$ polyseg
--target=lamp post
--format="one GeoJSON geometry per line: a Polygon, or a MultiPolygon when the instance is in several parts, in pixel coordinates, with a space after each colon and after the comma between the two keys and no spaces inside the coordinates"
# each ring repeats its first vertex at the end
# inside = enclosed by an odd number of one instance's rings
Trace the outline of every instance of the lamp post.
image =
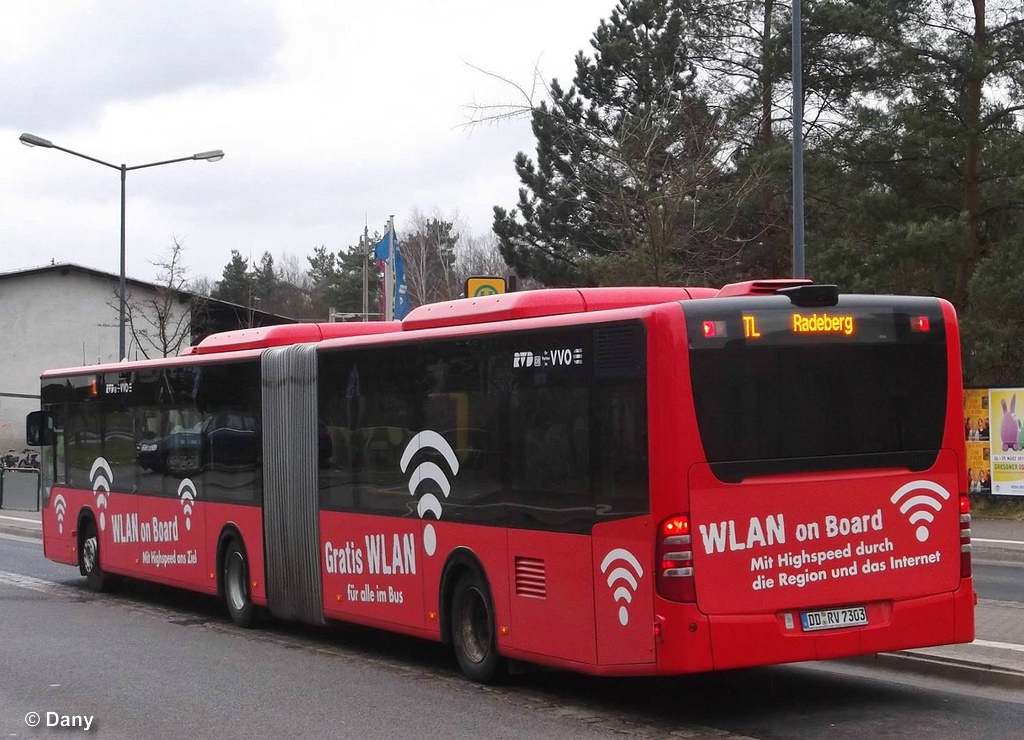
{"type": "Polygon", "coordinates": [[[46,139],[24,132],[18,139],[28,147],[39,147],[56,149],[119,171],[121,183],[120,212],[120,262],[119,285],[119,358],[124,359],[126,355],[126,264],[125,231],[126,176],[128,171],[192,160],[218,161],[224,157],[224,152],[220,150],[213,150],[194,154],[190,156],[130,166],[124,164],[116,165],[57,145],[46,139]]]}

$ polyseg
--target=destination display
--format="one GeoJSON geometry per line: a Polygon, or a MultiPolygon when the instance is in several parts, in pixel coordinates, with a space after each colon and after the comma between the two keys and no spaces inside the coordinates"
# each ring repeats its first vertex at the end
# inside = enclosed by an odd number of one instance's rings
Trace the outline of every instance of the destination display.
{"type": "Polygon", "coordinates": [[[880,307],[845,309],[841,307],[811,308],[789,307],[785,309],[774,308],[750,310],[740,309],[725,316],[689,318],[692,346],[717,346],[723,342],[730,343],[736,340],[744,340],[749,346],[773,344],[862,343],[880,344],[942,336],[940,315],[908,314],[890,307],[880,307]]]}

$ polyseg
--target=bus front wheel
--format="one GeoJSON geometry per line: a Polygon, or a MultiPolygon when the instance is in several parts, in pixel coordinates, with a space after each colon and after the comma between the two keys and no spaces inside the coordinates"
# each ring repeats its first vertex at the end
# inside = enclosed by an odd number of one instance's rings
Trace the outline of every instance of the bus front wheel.
{"type": "Polygon", "coordinates": [[[91,519],[85,524],[80,551],[80,572],[85,576],[87,587],[94,592],[102,592],[107,586],[107,577],[101,566],[99,542],[95,523],[91,519]]]}
{"type": "Polygon", "coordinates": [[[505,671],[505,661],[497,652],[493,605],[488,587],[483,577],[475,571],[469,571],[459,576],[451,600],[451,632],[454,651],[461,670],[471,680],[486,684],[497,682],[503,678],[505,671]]]}
{"type": "Polygon", "coordinates": [[[232,539],[228,545],[224,555],[222,577],[224,598],[232,621],[240,627],[247,628],[253,626],[255,615],[255,607],[251,599],[249,587],[249,576],[248,565],[244,547],[237,539],[232,539]]]}

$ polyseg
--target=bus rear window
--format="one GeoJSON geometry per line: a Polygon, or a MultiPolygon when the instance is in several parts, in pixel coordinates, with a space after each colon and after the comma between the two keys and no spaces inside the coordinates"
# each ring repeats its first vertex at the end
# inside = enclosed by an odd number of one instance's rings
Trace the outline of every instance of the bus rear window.
{"type": "Polygon", "coordinates": [[[818,310],[795,309],[782,297],[723,306],[729,298],[701,310],[687,305],[690,367],[697,421],[706,457],[718,479],[735,482],[749,476],[812,471],[895,467],[923,470],[934,464],[943,436],[948,387],[945,329],[938,303],[931,299],[902,299],[890,306],[864,305],[859,301],[818,310]]]}

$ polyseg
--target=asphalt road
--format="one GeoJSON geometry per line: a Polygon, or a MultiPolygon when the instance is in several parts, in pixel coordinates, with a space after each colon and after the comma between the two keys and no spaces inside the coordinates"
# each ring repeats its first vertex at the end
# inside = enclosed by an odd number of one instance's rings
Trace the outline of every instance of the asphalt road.
{"type": "Polygon", "coordinates": [[[974,581],[975,589],[980,598],[1006,602],[1024,604],[1024,563],[1002,563],[985,560],[978,560],[973,565],[974,581]]]}
{"type": "MultiPolygon", "coordinates": [[[[845,663],[803,664],[670,679],[607,680],[539,670],[516,676],[508,686],[487,689],[465,681],[440,646],[356,628],[312,629],[273,623],[248,632],[232,626],[216,600],[131,581],[111,596],[87,593],[75,569],[45,561],[37,541],[0,537],[0,666],[0,733],[17,738],[52,736],[55,731],[25,726],[25,715],[92,718],[90,735],[113,738],[440,738],[599,738],[608,737],[759,738],[785,740],[861,740],[879,737],[939,740],[1021,737],[1024,693],[924,677],[845,663]]],[[[1016,564],[983,564],[975,569],[985,588],[1013,588],[1016,564]]]]}

